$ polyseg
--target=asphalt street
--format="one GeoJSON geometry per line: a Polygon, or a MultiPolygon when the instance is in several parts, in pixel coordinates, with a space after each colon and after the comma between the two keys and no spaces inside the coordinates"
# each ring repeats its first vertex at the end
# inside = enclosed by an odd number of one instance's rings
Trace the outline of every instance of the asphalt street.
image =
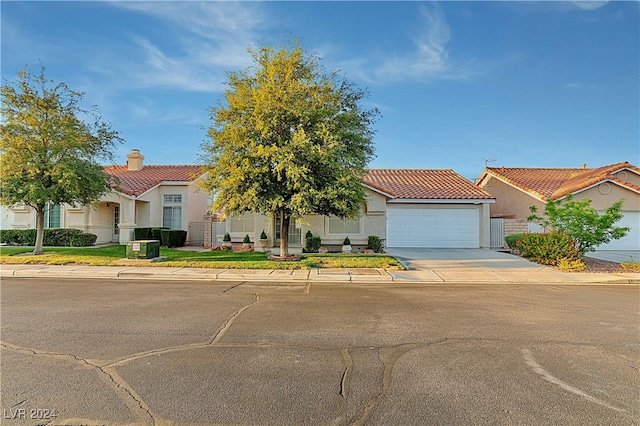
{"type": "Polygon", "coordinates": [[[497,424],[633,425],[639,422],[640,350],[638,339],[640,307],[638,285],[503,285],[340,283],[280,282],[276,283],[179,281],[2,278],[1,293],[1,391],[0,412],[2,425],[66,424],[70,425],[301,424],[318,425],[497,424]]]}

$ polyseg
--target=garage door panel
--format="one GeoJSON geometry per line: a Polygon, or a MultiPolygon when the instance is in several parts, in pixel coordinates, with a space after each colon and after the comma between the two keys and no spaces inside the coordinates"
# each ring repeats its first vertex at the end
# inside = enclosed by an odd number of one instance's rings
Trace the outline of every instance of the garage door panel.
{"type": "Polygon", "coordinates": [[[479,214],[478,209],[459,208],[420,208],[401,206],[388,208],[387,239],[387,247],[413,247],[474,248],[479,247],[479,214]]]}
{"type": "Polygon", "coordinates": [[[616,223],[616,226],[623,227],[630,227],[630,232],[624,238],[612,241],[610,243],[598,246],[597,250],[640,250],[640,212],[628,212],[623,212],[624,216],[620,221],[616,223]]]}

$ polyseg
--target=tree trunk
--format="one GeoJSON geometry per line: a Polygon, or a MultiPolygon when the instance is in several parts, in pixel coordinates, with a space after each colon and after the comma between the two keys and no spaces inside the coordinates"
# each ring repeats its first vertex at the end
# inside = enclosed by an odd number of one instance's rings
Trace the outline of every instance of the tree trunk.
{"type": "Polygon", "coordinates": [[[280,212],[281,218],[280,241],[280,256],[285,257],[289,256],[288,245],[288,235],[290,219],[290,216],[283,211],[280,212]]]}
{"type": "Polygon", "coordinates": [[[35,245],[33,253],[35,255],[39,255],[43,254],[44,225],[45,209],[46,205],[42,205],[38,204],[35,209],[37,218],[36,229],[37,230],[36,237],[35,245]]]}

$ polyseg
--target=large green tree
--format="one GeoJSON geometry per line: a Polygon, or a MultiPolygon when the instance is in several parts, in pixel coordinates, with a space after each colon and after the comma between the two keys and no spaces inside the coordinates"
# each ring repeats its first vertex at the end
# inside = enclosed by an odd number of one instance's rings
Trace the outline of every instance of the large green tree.
{"type": "Polygon", "coordinates": [[[288,228],[291,221],[310,213],[348,217],[357,215],[366,198],[361,183],[367,165],[374,153],[372,139],[375,132],[372,127],[379,114],[376,108],[366,109],[362,104],[368,93],[334,73],[325,72],[318,59],[304,50],[297,41],[287,41],[281,46],[263,46],[250,50],[254,64],[244,70],[228,73],[228,87],[218,105],[210,108],[210,117],[213,123],[208,130],[208,137],[203,144],[201,157],[210,172],[205,185],[215,193],[214,207],[234,216],[247,211],[273,215],[281,219],[280,256],[288,256],[288,228]]]}
{"type": "Polygon", "coordinates": [[[13,82],[3,78],[1,93],[1,110],[2,114],[0,148],[0,203],[7,205],[23,203],[35,209],[37,234],[34,254],[42,254],[45,212],[48,206],[64,203],[85,205],[97,200],[110,189],[110,179],[97,159],[111,160],[114,147],[123,140],[118,133],[102,120],[95,107],[87,109],[81,107],[79,103],[84,97],[84,93],[72,90],[64,83],[56,83],[46,78],[44,66],[36,76],[25,67],[13,82]]]}

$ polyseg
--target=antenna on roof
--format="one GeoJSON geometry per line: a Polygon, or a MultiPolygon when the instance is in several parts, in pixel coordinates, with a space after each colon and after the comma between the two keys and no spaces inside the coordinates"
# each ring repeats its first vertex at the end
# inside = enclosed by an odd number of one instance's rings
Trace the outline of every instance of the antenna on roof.
{"type": "Polygon", "coordinates": [[[488,163],[494,162],[498,160],[496,159],[489,159],[483,158],[483,159],[485,162],[485,168],[487,167],[488,163]]]}

